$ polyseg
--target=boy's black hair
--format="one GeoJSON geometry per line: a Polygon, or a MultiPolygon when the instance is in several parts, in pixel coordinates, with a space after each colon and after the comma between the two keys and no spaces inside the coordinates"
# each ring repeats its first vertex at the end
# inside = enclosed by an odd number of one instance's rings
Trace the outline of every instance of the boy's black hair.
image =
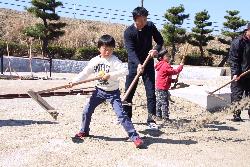
{"type": "Polygon", "coordinates": [[[143,16],[147,17],[148,15],[148,11],[143,7],[138,7],[134,9],[132,13],[134,21],[135,21],[137,16],[143,16]]]}
{"type": "Polygon", "coordinates": [[[115,48],[115,40],[112,36],[108,35],[104,35],[100,37],[98,41],[98,48],[100,48],[102,46],[106,46],[115,48]]]}
{"type": "Polygon", "coordinates": [[[163,57],[164,55],[168,53],[169,52],[165,49],[163,50],[158,53],[157,60],[160,61],[163,57]]]}

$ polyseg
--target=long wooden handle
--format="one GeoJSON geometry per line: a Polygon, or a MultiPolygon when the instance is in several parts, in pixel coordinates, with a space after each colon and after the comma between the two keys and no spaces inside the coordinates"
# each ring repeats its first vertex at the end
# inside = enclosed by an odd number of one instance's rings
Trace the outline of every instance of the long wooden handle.
{"type": "Polygon", "coordinates": [[[187,53],[186,55],[189,45],[189,43],[188,43],[185,49],[181,62],[182,63],[184,64],[185,58],[187,55],[187,53]]]}
{"type": "MultiPolygon", "coordinates": [[[[186,54],[189,44],[190,43],[188,43],[185,49],[184,54],[182,58],[181,63],[184,64],[184,61],[187,54],[186,54]]],[[[175,88],[177,86],[179,75],[181,73],[178,73],[175,80],[174,84],[172,88],[175,88]]]]}
{"type": "Polygon", "coordinates": [[[232,80],[228,82],[220,87],[211,92],[208,93],[211,94],[212,94],[223,88],[229,84],[235,81],[237,79],[232,79],[232,80]]]}
{"type": "MultiPolygon", "coordinates": [[[[61,89],[66,88],[70,86],[71,85],[67,84],[65,85],[64,85],[48,89],[42,90],[37,92],[38,94],[52,91],[61,89]]],[[[92,78],[77,82],[72,84],[72,86],[74,86],[84,83],[90,82],[96,80],[98,80],[102,78],[103,77],[100,76],[92,78]]]]}
{"type": "MultiPolygon", "coordinates": [[[[122,99],[122,102],[127,101],[125,100],[129,97],[128,96],[132,90],[139,78],[141,74],[142,73],[137,73],[137,74],[133,80],[129,87],[125,93],[125,94],[122,99]]],[[[142,68],[146,68],[145,67],[150,59],[152,58],[150,57],[152,56],[148,55],[142,66],[142,68]]]]}
{"type": "Polygon", "coordinates": [[[229,84],[235,81],[236,80],[238,80],[242,77],[248,74],[249,72],[250,74],[250,70],[246,70],[248,71],[243,72],[241,75],[234,79],[233,79],[225,84],[223,85],[211,92],[208,93],[211,94],[212,94],[223,88],[229,84]]]}

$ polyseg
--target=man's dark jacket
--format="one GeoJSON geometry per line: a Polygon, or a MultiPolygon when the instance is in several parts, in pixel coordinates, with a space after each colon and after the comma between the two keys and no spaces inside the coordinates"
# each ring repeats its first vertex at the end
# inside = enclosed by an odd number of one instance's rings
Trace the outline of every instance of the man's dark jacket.
{"type": "MultiPolygon", "coordinates": [[[[242,35],[236,38],[232,41],[229,53],[229,63],[231,67],[231,75],[237,75],[237,76],[246,71],[250,69],[250,40],[245,37],[243,36],[245,35],[242,35]]],[[[250,77],[249,75],[246,77],[250,77]]]]}

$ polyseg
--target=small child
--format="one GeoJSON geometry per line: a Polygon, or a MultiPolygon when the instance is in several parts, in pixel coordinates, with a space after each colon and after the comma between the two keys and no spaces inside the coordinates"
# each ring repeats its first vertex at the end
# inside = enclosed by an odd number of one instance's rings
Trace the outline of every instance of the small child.
{"type": "Polygon", "coordinates": [[[137,148],[143,146],[143,140],[139,136],[134,127],[131,120],[123,110],[122,104],[120,96],[119,83],[118,78],[122,76],[126,76],[128,72],[126,68],[122,64],[122,63],[116,56],[112,54],[115,47],[115,41],[113,37],[109,35],[104,35],[100,37],[98,43],[98,47],[100,54],[90,60],[88,64],[83,70],[71,83],[71,85],[76,82],[86,79],[90,74],[94,74],[97,76],[101,74],[102,78],[101,80],[96,81],[95,89],[92,95],[83,112],[82,118],[82,122],[80,132],[75,135],[74,139],[82,139],[89,136],[91,117],[96,107],[103,102],[106,101],[110,102],[117,116],[120,123],[128,134],[129,137],[134,143],[137,148]]]}
{"type": "Polygon", "coordinates": [[[155,70],[157,71],[156,80],[156,92],[155,90],[156,98],[156,116],[158,120],[162,120],[169,121],[169,98],[170,94],[169,91],[168,91],[171,85],[172,81],[172,75],[176,75],[176,74],[180,73],[183,68],[183,63],[181,63],[177,69],[173,69],[169,63],[169,60],[170,58],[168,53],[167,50],[164,50],[159,53],[157,58],[159,62],[155,65],[155,70]]]}

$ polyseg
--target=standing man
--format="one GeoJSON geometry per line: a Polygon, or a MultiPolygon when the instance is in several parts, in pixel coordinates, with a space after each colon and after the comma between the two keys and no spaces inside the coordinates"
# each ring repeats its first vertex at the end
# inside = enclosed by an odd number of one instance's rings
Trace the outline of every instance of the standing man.
{"type": "MultiPolygon", "coordinates": [[[[237,80],[231,84],[231,100],[232,102],[239,101],[242,99],[244,93],[245,95],[246,96],[250,96],[250,73],[245,76],[240,78],[237,78],[240,74],[250,69],[250,23],[248,23],[247,27],[243,32],[243,34],[236,38],[232,41],[229,53],[229,61],[231,69],[231,74],[233,79],[237,80]]],[[[242,121],[241,116],[240,118],[241,112],[242,111],[238,110],[236,111],[235,111],[233,116],[234,121],[242,121]]],[[[250,110],[248,107],[248,114],[250,118],[250,110]]]]}
{"type": "MultiPolygon", "coordinates": [[[[160,33],[152,22],[147,21],[148,11],[143,7],[137,7],[132,12],[134,23],[125,30],[124,35],[125,48],[126,48],[128,55],[128,65],[129,73],[126,78],[125,91],[126,91],[135,77],[137,73],[141,73],[145,88],[146,92],[147,99],[148,117],[147,122],[148,126],[152,129],[158,128],[152,116],[156,114],[156,109],[155,86],[155,79],[154,62],[153,57],[155,57],[161,49],[163,44],[163,38],[160,33]],[[152,57],[147,64],[144,68],[142,65],[148,55],[152,57]],[[157,45],[152,49],[152,37],[157,45]]],[[[132,100],[137,86],[138,82],[137,82],[128,96],[126,100],[127,102],[132,104],[132,100]]],[[[127,113],[130,118],[132,118],[132,106],[124,106],[124,109],[127,113]]]]}

